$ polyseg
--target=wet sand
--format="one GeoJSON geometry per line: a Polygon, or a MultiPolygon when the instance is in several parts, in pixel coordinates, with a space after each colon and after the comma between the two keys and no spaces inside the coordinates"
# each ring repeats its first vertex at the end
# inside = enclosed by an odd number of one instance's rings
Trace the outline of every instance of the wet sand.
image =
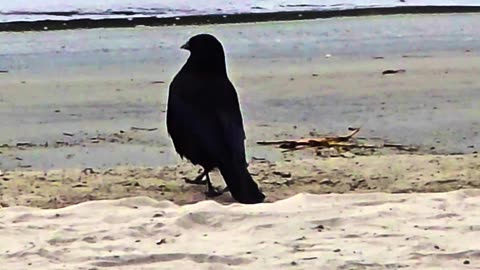
{"type": "MultiPolygon", "coordinates": [[[[480,78],[480,15],[432,15],[355,18],[311,21],[188,27],[77,30],[39,33],[0,33],[0,136],[0,264],[9,269],[236,269],[398,269],[478,269],[480,253],[478,246],[480,164],[477,151],[480,146],[480,78]],[[165,106],[168,84],[188,55],[178,48],[192,33],[210,31],[220,37],[227,49],[230,76],[239,91],[246,126],[249,169],[268,197],[268,203],[253,206],[234,204],[228,193],[206,202],[203,187],[184,184],[184,178],[194,178],[200,169],[178,159],[165,130],[165,106]],[[256,141],[315,137],[325,134],[345,134],[349,126],[361,128],[358,138],[381,145],[386,141],[404,145],[408,148],[352,149],[346,152],[308,149],[287,153],[273,146],[259,146],[256,141]],[[405,70],[391,75],[383,75],[384,70],[405,70]]],[[[214,173],[214,185],[224,186],[221,177],[214,173]]]]}
{"type": "MultiPolygon", "coordinates": [[[[34,203],[42,207],[55,207],[56,203],[48,203],[52,197],[64,196],[48,183],[37,182],[38,175],[62,172],[77,180],[82,169],[91,168],[103,175],[109,170],[120,171],[127,166],[134,174],[148,172],[146,177],[161,186],[164,181],[181,186],[181,178],[198,170],[185,163],[171,168],[180,162],[165,131],[165,106],[168,84],[187,57],[187,53],[178,48],[190,35],[200,32],[213,32],[222,40],[227,50],[230,77],[238,89],[246,125],[248,159],[264,159],[270,164],[278,164],[276,169],[288,168],[295,183],[297,175],[317,175],[313,167],[298,172],[288,164],[316,162],[321,170],[326,160],[310,151],[299,151],[292,155],[286,155],[274,147],[256,145],[259,140],[309,137],[321,134],[343,134],[349,126],[361,127],[360,137],[377,138],[420,148],[408,158],[423,164],[423,159],[456,159],[451,154],[464,154],[469,164],[475,164],[477,150],[480,144],[480,112],[477,105],[480,95],[480,54],[479,15],[456,15],[397,16],[231,25],[123,29],[76,30],[40,33],[2,33],[0,68],[9,72],[0,74],[0,170],[9,177],[1,182],[3,201],[9,205],[34,203]],[[404,73],[381,75],[386,69],[405,69],[404,73]],[[20,181],[29,188],[15,188],[17,176],[20,181]],[[30,201],[27,193],[35,194],[30,201]],[[147,166],[159,174],[150,173],[147,166]]],[[[436,172],[423,171],[426,181],[447,180],[455,175],[451,185],[427,189],[446,191],[461,186],[476,187],[479,179],[474,177],[460,177],[460,173],[476,176],[477,167],[473,166],[445,168],[438,173],[449,177],[428,177],[436,172]]],[[[74,188],[82,192],[71,201],[57,204],[61,206],[93,198],[114,198],[131,195],[148,194],[158,199],[174,197],[146,190],[147,184],[110,194],[108,190],[92,195],[90,188],[74,188]]],[[[397,153],[375,153],[364,160],[368,168],[379,166],[374,160],[385,160],[380,167],[395,161],[397,153]]],[[[313,183],[311,188],[299,189],[316,193],[357,191],[357,188],[326,188],[313,183]]],[[[203,199],[200,187],[187,187],[193,191],[177,202],[191,202],[203,199]]],[[[265,184],[273,198],[282,198],[295,193],[296,189],[283,193],[265,184]]],[[[401,175],[408,175],[407,167],[399,167],[397,177],[387,176],[392,179],[414,183],[401,175]]],[[[349,182],[351,178],[338,174],[331,180],[349,182]]],[[[376,191],[402,191],[378,186],[370,188],[376,191]]],[[[427,188],[411,186],[402,188],[409,191],[421,191],[427,188]]],[[[64,177],[68,191],[74,183],[64,177]]],[[[88,176],[87,185],[96,177],[88,176]]],[[[314,180],[322,182],[323,175],[314,180]]],[[[270,176],[274,171],[265,169],[270,176]]],[[[342,159],[332,159],[341,164],[342,159]]]]}
{"type": "Polygon", "coordinates": [[[362,126],[361,137],[377,137],[404,144],[418,145],[426,152],[436,154],[475,153],[480,143],[479,109],[474,102],[479,99],[480,41],[478,15],[431,15],[378,17],[275,23],[215,26],[80,30],[39,33],[2,33],[0,68],[9,72],[1,74],[0,117],[2,128],[0,136],[2,170],[28,167],[39,170],[86,167],[107,168],[118,166],[162,166],[179,162],[165,131],[165,106],[168,84],[187,57],[187,53],[178,48],[190,35],[200,32],[213,32],[221,38],[227,50],[230,76],[239,93],[246,124],[248,155],[278,161],[283,156],[273,148],[256,146],[255,141],[282,138],[308,137],[310,133],[344,133],[348,126],[362,126]],[[381,75],[385,69],[406,69],[405,73],[388,76],[381,75]],[[131,130],[132,127],[157,128],[153,131],[131,130]],[[17,147],[17,143],[29,143],[33,146],[17,147]]]}

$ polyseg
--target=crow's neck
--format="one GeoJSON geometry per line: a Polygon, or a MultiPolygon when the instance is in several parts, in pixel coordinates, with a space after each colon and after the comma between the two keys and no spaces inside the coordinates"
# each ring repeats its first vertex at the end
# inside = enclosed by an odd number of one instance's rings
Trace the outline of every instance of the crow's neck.
{"type": "Polygon", "coordinates": [[[196,56],[190,55],[185,66],[185,68],[191,71],[199,72],[203,72],[226,75],[227,74],[226,70],[226,66],[225,59],[224,55],[212,56],[207,57],[202,55],[196,56]]]}

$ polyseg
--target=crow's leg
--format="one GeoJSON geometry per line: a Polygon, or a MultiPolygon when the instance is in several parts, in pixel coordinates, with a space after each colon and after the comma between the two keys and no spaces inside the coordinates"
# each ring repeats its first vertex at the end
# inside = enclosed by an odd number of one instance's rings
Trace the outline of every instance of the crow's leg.
{"type": "Polygon", "coordinates": [[[215,197],[222,195],[224,192],[228,191],[228,187],[223,188],[225,189],[220,189],[213,187],[212,183],[211,182],[208,173],[206,174],[207,190],[205,193],[208,198],[215,197]]]}
{"type": "Polygon", "coordinates": [[[191,184],[202,185],[206,184],[206,180],[203,180],[203,179],[206,175],[208,178],[208,173],[209,171],[204,169],[204,171],[200,174],[193,180],[188,179],[184,179],[186,183],[191,184]]]}

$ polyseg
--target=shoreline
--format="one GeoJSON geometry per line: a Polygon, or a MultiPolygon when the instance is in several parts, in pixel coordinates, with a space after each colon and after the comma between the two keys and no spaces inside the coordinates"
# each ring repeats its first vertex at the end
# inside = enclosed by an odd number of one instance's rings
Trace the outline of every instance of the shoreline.
{"type": "MultiPolygon", "coordinates": [[[[343,10],[305,11],[268,12],[264,13],[224,14],[199,15],[166,17],[159,18],[155,16],[141,17],[117,18],[94,19],[53,20],[23,21],[0,23],[0,32],[48,31],[82,29],[105,28],[127,28],[141,26],[148,26],[152,27],[157,26],[196,25],[231,24],[259,22],[307,20],[346,17],[353,17],[387,15],[422,14],[472,13],[480,13],[480,6],[401,6],[397,7],[381,7],[363,8],[343,10]]],[[[127,15],[143,15],[131,13],[127,15]]],[[[56,11],[53,15],[58,14],[56,11]]]]}

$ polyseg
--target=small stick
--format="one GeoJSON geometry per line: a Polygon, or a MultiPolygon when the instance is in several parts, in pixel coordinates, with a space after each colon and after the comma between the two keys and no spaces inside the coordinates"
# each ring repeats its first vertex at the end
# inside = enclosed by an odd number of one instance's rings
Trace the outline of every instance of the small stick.
{"type": "Polygon", "coordinates": [[[131,127],[131,130],[144,131],[154,131],[158,129],[159,128],[149,128],[135,127],[131,127]]]}

